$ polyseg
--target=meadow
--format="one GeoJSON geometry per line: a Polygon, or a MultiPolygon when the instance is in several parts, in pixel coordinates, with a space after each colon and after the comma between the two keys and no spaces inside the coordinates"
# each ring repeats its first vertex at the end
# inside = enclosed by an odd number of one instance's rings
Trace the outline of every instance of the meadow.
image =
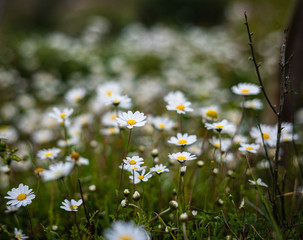
{"type": "Polygon", "coordinates": [[[242,34],[222,26],[206,29],[194,26],[181,30],[161,24],[148,28],[139,23],[130,24],[114,37],[109,37],[109,20],[96,16],[91,18],[78,36],[57,32],[24,36],[9,43],[3,51],[5,58],[0,69],[0,180],[0,211],[3,216],[0,221],[0,239],[100,239],[123,240],[166,239],[300,239],[302,235],[302,152],[301,147],[303,115],[301,110],[293,113],[293,122],[283,122],[280,116],[285,95],[297,94],[289,83],[289,59],[280,60],[283,32],[271,32],[259,38],[263,41],[261,47],[254,41],[252,32],[244,24],[242,34]],[[280,101],[273,100],[268,94],[266,82],[274,76],[280,64],[281,71],[280,101]],[[273,124],[265,124],[265,115],[270,115],[273,124]]]}

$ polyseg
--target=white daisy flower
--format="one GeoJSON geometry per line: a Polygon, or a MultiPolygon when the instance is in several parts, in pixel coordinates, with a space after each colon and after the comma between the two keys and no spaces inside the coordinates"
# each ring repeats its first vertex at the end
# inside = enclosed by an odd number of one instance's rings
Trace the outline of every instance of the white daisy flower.
{"type": "Polygon", "coordinates": [[[198,156],[201,155],[202,151],[202,143],[200,142],[198,143],[196,143],[188,147],[187,149],[189,152],[198,156]]]}
{"type": "Polygon", "coordinates": [[[57,180],[66,176],[70,174],[73,168],[74,164],[70,162],[64,162],[66,163],[60,162],[59,162],[49,166],[49,170],[44,170],[42,173],[42,177],[44,181],[46,181],[57,180]]]}
{"type": "Polygon", "coordinates": [[[245,101],[243,106],[245,107],[243,108],[258,110],[263,109],[263,102],[259,99],[253,99],[251,100],[245,101]]]}
{"type": "Polygon", "coordinates": [[[181,152],[169,154],[168,153],[168,157],[173,160],[176,160],[180,163],[185,163],[183,162],[188,161],[196,159],[196,156],[194,155],[192,155],[188,152],[183,151],[185,152],[181,152]]]}
{"type": "Polygon", "coordinates": [[[183,93],[179,91],[175,91],[177,92],[170,92],[164,97],[164,101],[167,103],[172,102],[176,102],[176,103],[180,101],[186,101],[186,99],[183,93]]]}
{"type": "Polygon", "coordinates": [[[73,152],[71,155],[66,157],[66,160],[67,162],[71,162],[77,165],[78,166],[85,165],[89,165],[89,160],[80,156],[80,154],[76,152],[73,152]]]}
{"type": "Polygon", "coordinates": [[[181,146],[190,145],[197,141],[197,139],[196,135],[188,135],[187,133],[183,134],[181,133],[177,133],[177,137],[174,137],[174,136],[169,139],[171,140],[168,140],[168,143],[174,144],[178,146],[181,146]]]}
{"type": "Polygon", "coordinates": [[[243,198],[239,207],[239,209],[243,209],[245,206],[245,202],[244,198],[243,198]]]}
{"type": "Polygon", "coordinates": [[[112,225],[110,229],[106,229],[104,235],[106,240],[147,240],[147,233],[141,227],[137,226],[132,222],[115,221],[112,225]]]}
{"type": "Polygon", "coordinates": [[[169,172],[169,170],[165,165],[161,164],[157,165],[159,164],[156,165],[149,170],[152,172],[154,172],[158,174],[159,175],[163,173],[164,172],[169,172]]]}
{"type": "Polygon", "coordinates": [[[260,146],[259,144],[248,144],[240,143],[241,146],[240,146],[238,150],[242,152],[258,153],[257,152],[260,146]]]}
{"type": "Polygon", "coordinates": [[[236,144],[247,143],[248,142],[248,138],[245,136],[241,135],[237,135],[233,138],[233,142],[236,144]]]}
{"type": "Polygon", "coordinates": [[[84,98],[86,94],[86,90],[83,88],[75,88],[70,90],[66,93],[65,98],[67,101],[68,102],[72,104],[76,104],[84,98]]]}
{"type": "Polygon", "coordinates": [[[121,108],[128,109],[132,107],[131,99],[126,95],[122,95],[114,94],[109,97],[106,97],[103,101],[104,104],[107,105],[119,106],[121,108]]]}
{"type": "Polygon", "coordinates": [[[134,113],[131,111],[126,112],[128,113],[124,112],[117,117],[116,120],[122,127],[126,127],[130,129],[131,129],[134,127],[141,127],[145,125],[146,123],[146,116],[142,113],[138,111],[137,111],[134,113]]]}
{"type": "Polygon", "coordinates": [[[267,188],[269,186],[263,182],[262,183],[262,179],[260,178],[258,178],[257,181],[252,180],[248,180],[251,185],[257,185],[262,186],[267,188]]]}
{"type": "Polygon", "coordinates": [[[191,212],[193,216],[196,216],[198,212],[196,210],[192,210],[192,212],[191,212]]]}
{"type": "Polygon", "coordinates": [[[110,97],[115,94],[120,94],[121,92],[121,88],[119,83],[117,82],[107,82],[97,88],[97,94],[99,98],[110,97]]]}
{"type": "Polygon", "coordinates": [[[26,206],[30,204],[35,197],[36,196],[32,193],[32,189],[29,189],[29,187],[27,185],[19,184],[18,188],[14,188],[10,191],[9,191],[6,193],[10,196],[6,196],[3,198],[9,199],[11,200],[7,202],[7,205],[11,205],[19,207],[22,206],[26,206]]]}
{"type": "Polygon", "coordinates": [[[75,120],[75,125],[77,125],[83,128],[84,127],[90,125],[93,121],[93,115],[89,113],[84,113],[86,114],[82,114],[78,116],[77,117],[75,120]]]}
{"type": "Polygon", "coordinates": [[[213,129],[211,130],[216,130],[218,132],[226,133],[231,130],[234,130],[234,127],[226,120],[222,120],[222,121],[214,123],[205,123],[205,126],[208,130],[213,129]]]}
{"type": "Polygon", "coordinates": [[[105,128],[100,130],[101,134],[104,135],[108,136],[112,135],[119,134],[120,131],[118,127],[108,127],[110,128],[105,128]]]}
{"type": "Polygon", "coordinates": [[[238,95],[248,96],[251,95],[256,95],[260,93],[260,87],[257,85],[250,83],[240,83],[237,85],[232,87],[232,92],[238,95]]]}
{"type": "Polygon", "coordinates": [[[178,114],[185,114],[187,112],[191,112],[194,110],[188,106],[192,105],[191,104],[191,103],[185,100],[186,101],[181,101],[181,100],[177,102],[170,101],[172,102],[168,102],[168,105],[166,106],[167,110],[173,111],[177,111],[178,114]]]}
{"type": "MultiPolygon", "coordinates": [[[[266,144],[270,147],[275,147],[276,143],[276,136],[277,138],[276,128],[275,126],[271,126],[262,124],[260,125],[262,132],[265,145],[266,144]]],[[[260,131],[258,127],[253,127],[250,132],[251,137],[255,139],[257,143],[262,144],[262,137],[260,131]]]]}
{"type": "Polygon", "coordinates": [[[172,129],[174,126],[174,122],[170,119],[169,118],[164,116],[165,117],[160,117],[161,116],[157,117],[153,117],[151,118],[151,122],[155,128],[161,131],[164,130],[168,131],[172,129]]]}
{"type": "Polygon", "coordinates": [[[59,148],[49,148],[51,149],[46,149],[40,150],[38,151],[37,156],[38,158],[43,160],[46,159],[53,160],[58,156],[61,151],[59,148]]]}
{"type": "Polygon", "coordinates": [[[66,108],[62,110],[56,107],[54,107],[53,110],[53,112],[49,113],[48,116],[56,120],[61,124],[63,125],[64,124],[69,125],[69,119],[68,119],[71,115],[73,113],[73,109],[71,108],[66,108]]]}
{"type": "MultiPolygon", "coordinates": [[[[221,151],[225,152],[226,151],[232,146],[232,140],[230,139],[222,139],[221,142],[221,151]]],[[[212,145],[217,148],[220,148],[220,139],[215,137],[213,137],[213,138],[208,141],[212,144],[210,145],[212,145]]]]}
{"type": "Polygon", "coordinates": [[[282,122],[281,126],[282,130],[282,134],[283,132],[292,133],[293,131],[293,124],[288,122],[282,122]]]}
{"type": "Polygon", "coordinates": [[[15,238],[19,240],[28,239],[29,237],[22,233],[24,232],[20,229],[14,228],[14,232],[15,238]]]}
{"type": "Polygon", "coordinates": [[[217,106],[213,105],[212,106],[200,108],[200,113],[204,119],[211,121],[216,121],[219,117],[219,108],[217,106]]]}
{"type": "Polygon", "coordinates": [[[13,205],[7,205],[6,208],[5,213],[14,213],[18,211],[19,209],[20,208],[13,205]]]}
{"type": "Polygon", "coordinates": [[[80,201],[75,201],[74,199],[70,199],[72,200],[70,201],[66,199],[62,202],[62,206],[59,207],[67,211],[71,211],[75,212],[78,211],[78,207],[82,204],[82,199],[78,200],[80,201]]]}
{"type": "Polygon", "coordinates": [[[144,159],[139,157],[140,156],[131,156],[133,157],[128,157],[125,159],[123,159],[124,165],[125,163],[124,168],[127,170],[135,170],[140,168],[143,163],[144,165],[144,159]]]}
{"type": "Polygon", "coordinates": [[[118,125],[117,121],[116,120],[117,116],[118,117],[116,112],[109,112],[105,113],[102,117],[102,125],[107,126],[112,126],[117,127],[118,125]]]}
{"type": "MultiPolygon", "coordinates": [[[[227,152],[229,153],[224,154],[222,157],[222,162],[229,164],[233,164],[235,159],[235,157],[233,153],[227,152]]],[[[221,161],[221,154],[218,152],[217,151],[215,155],[215,159],[219,164],[221,161]]]]}
{"type": "Polygon", "coordinates": [[[282,130],[281,137],[281,142],[292,142],[293,140],[297,140],[298,138],[298,134],[294,134],[286,132],[284,133],[282,130]]]}
{"type": "Polygon", "coordinates": [[[138,172],[140,171],[134,171],[134,175],[129,176],[129,177],[132,183],[134,181],[135,184],[139,183],[143,181],[143,182],[147,182],[149,178],[153,177],[152,176],[151,172],[149,172],[145,174],[145,169],[141,170],[141,173],[138,172]]]}

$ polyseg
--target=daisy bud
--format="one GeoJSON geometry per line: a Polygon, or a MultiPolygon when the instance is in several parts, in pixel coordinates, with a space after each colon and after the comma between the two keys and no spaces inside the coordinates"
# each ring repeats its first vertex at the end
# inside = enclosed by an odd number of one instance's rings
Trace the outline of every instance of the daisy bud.
{"type": "Polygon", "coordinates": [[[162,227],[162,225],[160,223],[158,226],[158,229],[161,229],[162,227]]]}
{"type": "Polygon", "coordinates": [[[128,197],[130,193],[129,189],[125,189],[123,193],[125,197],[128,197]]]}
{"type": "Polygon", "coordinates": [[[232,176],[234,172],[232,170],[228,170],[227,173],[228,176],[231,177],[232,177],[232,176]]]}
{"type": "Polygon", "coordinates": [[[96,186],[94,185],[90,185],[89,188],[90,191],[95,191],[96,190],[96,186]]]}
{"type": "Polygon", "coordinates": [[[192,213],[193,216],[196,216],[198,212],[195,210],[193,210],[192,213]]]}
{"type": "Polygon", "coordinates": [[[158,150],[159,149],[153,149],[151,153],[151,154],[153,158],[157,157],[159,153],[158,150]]]}
{"type": "Polygon", "coordinates": [[[186,212],[184,213],[182,213],[179,218],[181,222],[182,221],[187,221],[188,220],[188,216],[186,212]]]}
{"type": "Polygon", "coordinates": [[[138,201],[141,197],[139,192],[137,191],[136,190],[132,197],[134,201],[138,201]]]}
{"type": "Polygon", "coordinates": [[[144,152],[145,150],[145,146],[141,145],[140,145],[138,149],[139,149],[140,152],[144,152]]]}
{"type": "Polygon", "coordinates": [[[200,167],[200,168],[204,166],[204,162],[201,160],[200,159],[197,163],[198,167],[200,167]]]}
{"type": "Polygon", "coordinates": [[[178,202],[177,201],[171,200],[169,203],[169,205],[171,208],[175,210],[178,209],[178,202]]]}
{"type": "Polygon", "coordinates": [[[94,140],[93,139],[90,143],[90,146],[94,148],[98,146],[98,142],[94,140]]]}
{"type": "Polygon", "coordinates": [[[171,232],[171,227],[167,226],[166,225],[165,232],[167,233],[171,232]]]}
{"type": "Polygon", "coordinates": [[[40,177],[41,177],[42,174],[44,170],[43,168],[36,168],[34,171],[37,176],[40,177]]]}
{"type": "Polygon", "coordinates": [[[127,199],[125,199],[121,201],[121,205],[124,209],[128,204],[128,203],[127,199]]]}
{"type": "Polygon", "coordinates": [[[233,239],[231,235],[227,235],[226,238],[226,240],[232,240],[233,239]]]}
{"type": "Polygon", "coordinates": [[[217,175],[219,171],[218,168],[214,168],[213,170],[213,174],[216,175],[217,175]]]}
{"type": "Polygon", "coordinates": [[[186,168],[186,166],[182,166],[180,170],[181,174],[181,176],[184,176],[186,171],[187,166],[186,168]]]}
{"type": "Polygon", "coordinates": [[[160,158],[156,157],[155,156],[154,161],[156,164],[159,163],[159,159],[160,158]]]}
{"type": "Polygon", "coordinates": [[[57,231],[58,230],[58,226],[56,225],[52,225],[52,229],[53,231],[57,231]]]}
{"type": "Polygon", "coordinates": [[[219,216],[215,216],[214,219],[214,220],[219,221],[220,219],[220,217],[219,216]]]}
{"type": "Polygon", "coordinates": [[[172,191],[173,195],[175,195],[176,197],[177,193],[176,189],[173,189],[173,193],[172,191]]]}
{"type": "Polygon", "coordinates": [[[229,195],[229,199],[231,199],[232,201],[233,197],[230,193],[229,195]]]}
{"type": "Polygon", "coordinates": [[[219,203],[217,204],[222,206],[224,203],[225,202],[221,199],[218,199],[217,203],[219,203]]]}
{"type": "Polygon", "coordinates": [[[74,152],[70,155],[71,159],[72,159],[76,161],[80,158],[80,154],[76,152],[74,152]]]}

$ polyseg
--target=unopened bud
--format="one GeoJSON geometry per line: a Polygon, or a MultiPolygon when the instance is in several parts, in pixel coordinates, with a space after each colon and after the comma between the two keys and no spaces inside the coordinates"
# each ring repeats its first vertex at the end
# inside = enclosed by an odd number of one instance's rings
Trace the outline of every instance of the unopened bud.
{"type": "Polygon", "coordinates": [[[182,166],[180,170],[181,174],[181,176],[184,176],[186,171],[187,166],[186,168],[186,166],[182,166]]]}
{"type": "Polygon", "coordinates": [[[186,212],[184,213],[182,213],[179,218],[181,222],[182,221],[187,221],[188,220],[188,216],[186,212]]]}
{"type": "Polygon", "coordinates": [[[144,152],[145,150],[145,146],[141,145],[140,145],[138,149],[139,149],[140,152],[144,152]]]}
{"type": "Polygon", "coordinates": [[[89,188],[90,191],[95,191],[96,190],[96,186],[94,185],[90,185],[89,188]]]}
{"type": "Polygon", "coordinates": [[[167,233],[171,232],[172,229],[170,228],[172,227],[166,226],[165,231],[167,233]]]}
{"type": "Polygon", "coordinates": [[[201,160],[200,159],[197,163],[198,167],[203,167],[204,166],[204,162],[201,160]]]}
{"type": "Polygon", "coordinates": [[[132,197],[134,201],[138,201],[141,197],[139,192],[137,191],[136,190],[132,197]]]}
{"type": "Polygon", "coordinates": [[[231,177],[232,177],[232,176],[234,172],[232,170],[228,170],[227,173],[228,176],[231,177]]]}
{"type": "Polygon", "coordinates": [[[157,157],[154,158],[154,163],[157,163],[155,164],[159,163],[159,158],[157,157]]]}
{"type": "Polygon", "coordinates": [[[124,209],[128,204],[128,203],[127,199],[125,199],[121,201],[121,205],[124,209]]]}
{"type": "Polygon", "coordinates": [[[193,216],[196,216],[198,212],[195,210],[193,210],[192,213],[193,216]]]}
{"type": "Polygon", "coordinates": [[[129,196],[130,192],[129,189],[125,189],[123,193],[125,197],[129,196]]]}
{"type": "Polygon", "coordinates": [[[177,201],[171,200],[169,203],[169,205],[171,208],[175,210],[178,209],[178,202],[177,201]]]}
{"type": "Polygon", "coordinates": [[[221,199],[218,199],[217,203],[222,206],[224,203],[225,202],[221,199]]]}
{"type": "Polygon", "coordinates": [[[213,170],[213,174],[217,175],[219,171],[218,168],[214,168],[213,170]]]}
{"type": "Polygon", "coordinates": [[[56,225],[52,225],[52,229],[53,231],[57,231],[58,230],[58,226],[56,225]]]}

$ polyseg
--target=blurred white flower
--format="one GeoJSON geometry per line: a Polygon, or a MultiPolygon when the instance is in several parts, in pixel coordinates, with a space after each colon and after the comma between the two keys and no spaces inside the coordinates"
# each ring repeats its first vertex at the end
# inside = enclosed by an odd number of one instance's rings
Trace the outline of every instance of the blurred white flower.
{"type": "Polygon", "coordinates": [[[181,133],[177,133],[177,137],[174,137],[174,136],[169,139],[168,142],[169,143],[179,146],[191,145],[192,144],[196,142],[197,140],[197,139],[196,135],[188,135],[187,133],[183,134],[181,133]]]}
{"type": "Polygon", "coordinates": [[[256,95],[260,93],[260,87],[254,84],[250,83],[240,83],[237,85],[232,87],[232,92],[238,95],[242,95],[246,96],[251,95],[256,95]]]}
{"type": "Polygon", "coordinates": [[[70,201],[66,199],[62,202],[62,206],[59,207],[63,209],[66,211],[71,211],[75,212],[78,211],[78,207],[82,204],[82,199],[78,200],[80,201],[74,201],[76,200],[72,199],[70,201]]]}
{"type": "Polygon", "coordinates": [[[258,178],[257,181],[252,180],[248,180],[251,185],[257,185],[262,186],[267,188],[269,186],[263,182],[262,183],[262,179],[260,178],[258,178]]]}
{"type": "Polygon", "coordinates": [[[66,108],[62,110],[56,107],[54,107],[52,112],[48,114],[50,117],[56,120],[61,124],[69,125],[69,120],[68,118],[70,117],[74,110],[71,108],[66,108]]]}

